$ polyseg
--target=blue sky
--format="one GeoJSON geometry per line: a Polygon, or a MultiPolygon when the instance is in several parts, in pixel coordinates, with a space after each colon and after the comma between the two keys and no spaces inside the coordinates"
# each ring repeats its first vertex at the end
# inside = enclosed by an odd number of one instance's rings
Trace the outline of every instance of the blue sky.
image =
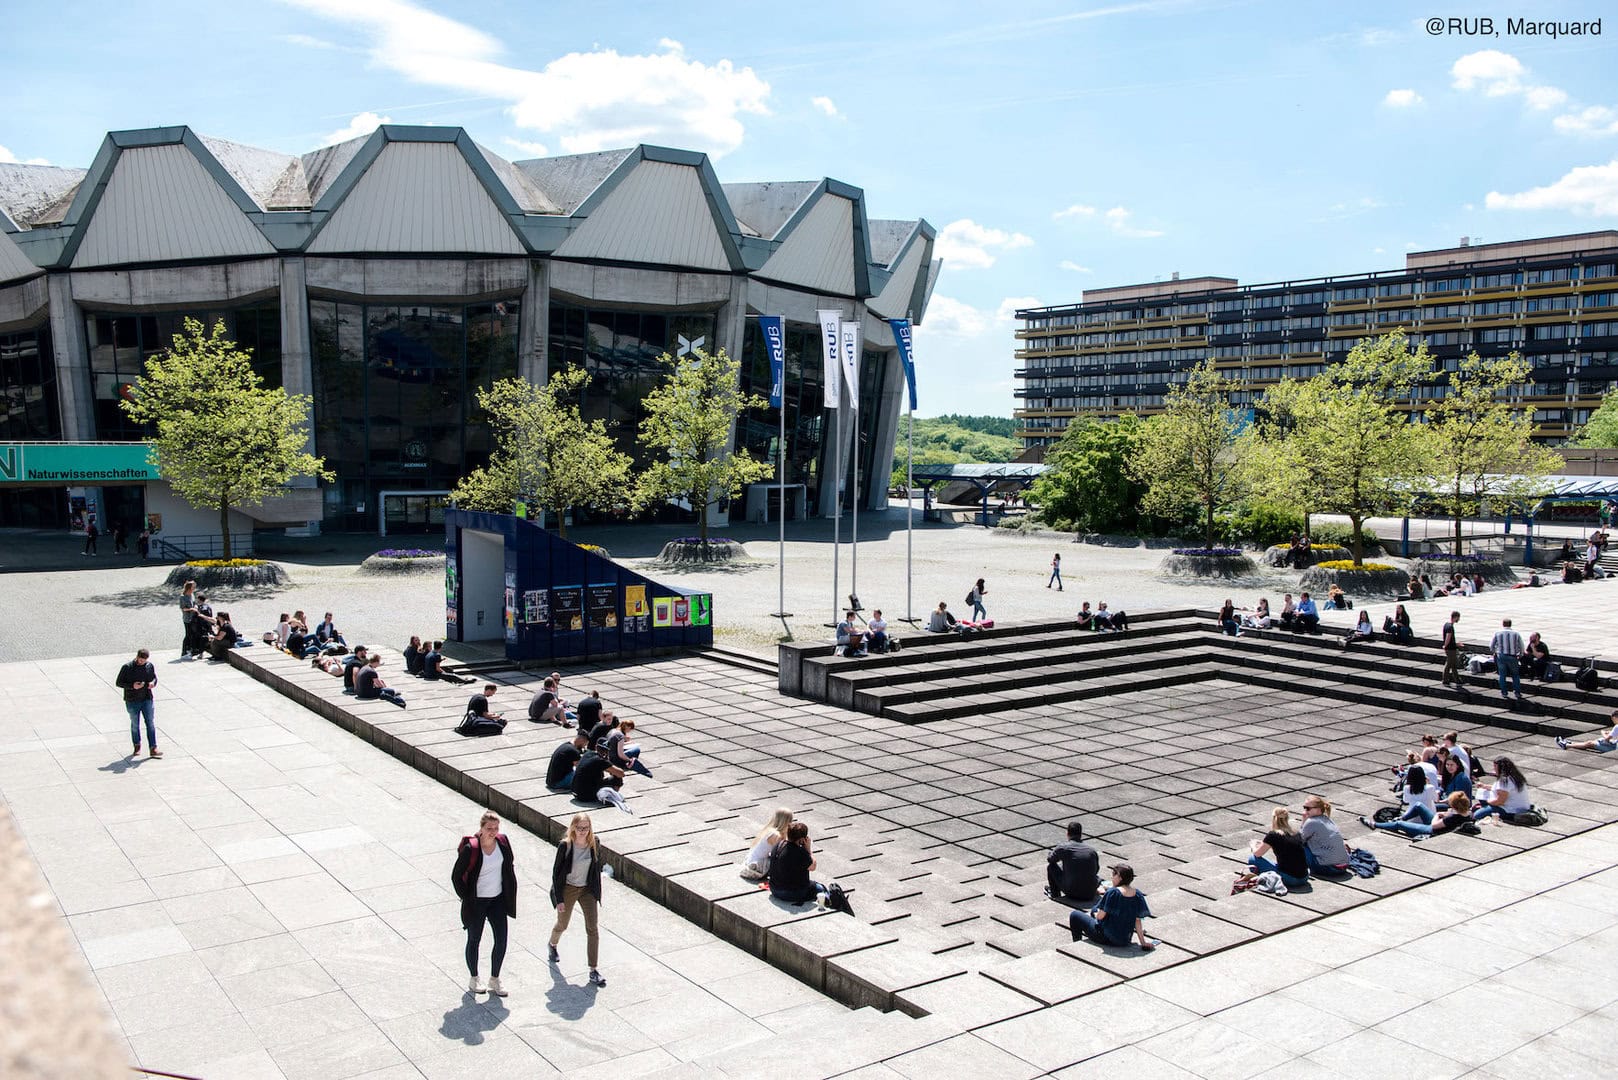
{"type": "Polygon", "coordinates": [[[1407,250],[1618,226],[1618,12],[1599,2],[1522,4],[1535,19],[1568,22],[1606,16],[1599,37],[1510,34],[1508,8],[1462,12],[1493,19],[1499,35],[1426,30],[1428,11],[1410,3],[1310,4],[1240,0],[990,4],[953,2],[786,5],[403,0],[265,0],[133,2],[10,0],[13,27],[71,26],[71,41],[15,34],[0,81],[0,157],[88,166],[105,130],[183,123],[202,133],[290,152],[304,152],[380,121],[463,125],[482,143],[515,158],[652,142],[708,151],[723,181],[834,177],[864,188],[872,217],[925,217],[940,229],[946,268],[917,343],[922,412],[1011,412],[1015,306],[1076,301],[1082,289],[1212,273],[1254,282],[1399,267],[1407,250]]]}

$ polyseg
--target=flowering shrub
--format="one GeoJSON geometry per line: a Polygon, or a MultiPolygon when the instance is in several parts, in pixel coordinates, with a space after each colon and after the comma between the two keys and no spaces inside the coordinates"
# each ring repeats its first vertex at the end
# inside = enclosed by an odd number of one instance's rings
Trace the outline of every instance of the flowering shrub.
{"type": "Polygon", "coordinates": [[[1238,556],[1242,554],[1241,549],[1233,548],[1202,548],[1178,548],[1172,549],[1172,554],[1184,556],[1207,557],[1227,557],[1238,556]]]}
{"type": "Polygon", "coordinates": [[[710,545],[735,544],[739,542],[732,539],[723,537],[712,537],[705,541],[699,536],[689,536],[677,538],[671,542],[687,544],[694,543],[706,543],[710,545]]]}
{"type": "Polygon", "coordinates": [[[189,567],[204,569],[214,569],[256,567],[266,565],[266,560],[251,558],[233,558],[231,559],[211,559],[189,560],[184,564],[189,567]]]}
{"type": "Polygon", "coordinates": [[[433,558],[443,556],[445,552],[422,549],[385,549],[376,553],[376,557],[396,559],[412,559],[433,558]]]}
{"type": "Polygon", "coordinates": [[[1378,572],[1394,570],[1393,565],[1370,562],[1357,566],[1349,559],[1319,562],[1315,566],[1320,569],[1333,570],[1358,570],[1378,572]]]}
{"type": "Polygon", "coordinates": [[[599,556],[609,558],[611,557],[607,549],[598,545],[590,544],[578,544],[577,546],[583,550],[599,556]]]}

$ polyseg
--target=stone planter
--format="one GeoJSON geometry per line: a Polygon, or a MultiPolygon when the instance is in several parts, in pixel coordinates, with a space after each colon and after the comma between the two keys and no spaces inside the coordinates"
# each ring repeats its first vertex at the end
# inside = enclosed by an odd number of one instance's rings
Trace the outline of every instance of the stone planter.
{"type": "Polygon", "coordinates": [[[165,580],[168,585],[180,588],[187,581],[195,581],[200,588],[243,587],[290,584],[290,579],[282,567],[272,562],[260,562],[252,565],[224,566],[198,565],[191,563],[184,563],[172,568],[165,580]]]}
{"type": "Polygon", "coordinates": [[[1443,584],[1454,574],[1481,575],[1486,583],[1505,586],[1514,585],[1518,580],[1515,572],[1511,566],[1500,560],[1476,560],[1468,559],[1458,560],[1427,557],[1416,560],[1411,564],[1410,574],[1427,574],[1435,585],[1443,584]]]}
{"type": "Polygon", "coordinates": [[[1252,558],[1242,554],[1228,555],[1183,555],[1170,553],[1160,565],[1161,571],[1170,575],[1204,578],[1234,579],[1255,576],[1258,572],[1258,567],[1252,558]]]}
{"type": "Polygon", "coordinates": [[[706,565],[733,562],[748,558],[741,543],[725,538],[716,539],[712,538],[705,542],[692,538],[683,538],[666,543],[654,561],[660,563],[674,565],[702,564],[706,565]]]}
{"type": "Polygon", "coordinates": [[[358,569],[359,574],[384,576],[421,574],[442,575],[446,561],[446,556],[442,554],[423,556],[400,557],[388,556],[379,553],[368,557],[363,561],[358,569]]]}
{"type": "Polygon", "coordinates": [[[1396,567],[1384,569],[1327,569],[1316,566],[1304,571],[1300,581],[1300,589],[1309,592],[1318,599],[1324,600],[1330,585],[1337,584],[1353,602],[1359,603],[1361,598],[1379,598],[1397,595],[1404,592],[1408,583],[1409,573],[1396,567]]]}
{"type": "MultiPolygon", "coordinates": [[[[1351,558],[1351,553],[1345,548],[1334,545],[1314,545],[1305,557],[1304,569],[1320,562],[1351,558]]],[[[1289,559],[1291,553],[1289,545],[1280,544],[1269,547],[1260,559],[1263,565],[1270,567],[1288,567],[1292,565],[1289,559]]]]}

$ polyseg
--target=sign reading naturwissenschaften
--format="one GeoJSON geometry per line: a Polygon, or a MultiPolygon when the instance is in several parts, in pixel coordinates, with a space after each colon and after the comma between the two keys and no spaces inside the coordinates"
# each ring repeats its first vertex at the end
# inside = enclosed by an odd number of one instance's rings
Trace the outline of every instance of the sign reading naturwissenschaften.
{"type": "Polygon", "coordinates": [[[160,479],[156,466],[150,462],[148,448],[142,443],[0,443],[0,485],[42,484],[83,485],[141,483],[160,479]]]}

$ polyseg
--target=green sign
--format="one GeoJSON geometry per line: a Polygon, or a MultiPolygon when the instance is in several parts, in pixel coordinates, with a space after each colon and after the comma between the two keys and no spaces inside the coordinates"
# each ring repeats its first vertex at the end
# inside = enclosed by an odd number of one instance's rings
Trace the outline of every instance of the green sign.
{"type": "Polygon", "coordinates": [[[155,464],[150,462],[148,448],[142,443],[0,443],[0,484],[57,484],[65,486],[142,483],[159,479],[155,464]]]}

